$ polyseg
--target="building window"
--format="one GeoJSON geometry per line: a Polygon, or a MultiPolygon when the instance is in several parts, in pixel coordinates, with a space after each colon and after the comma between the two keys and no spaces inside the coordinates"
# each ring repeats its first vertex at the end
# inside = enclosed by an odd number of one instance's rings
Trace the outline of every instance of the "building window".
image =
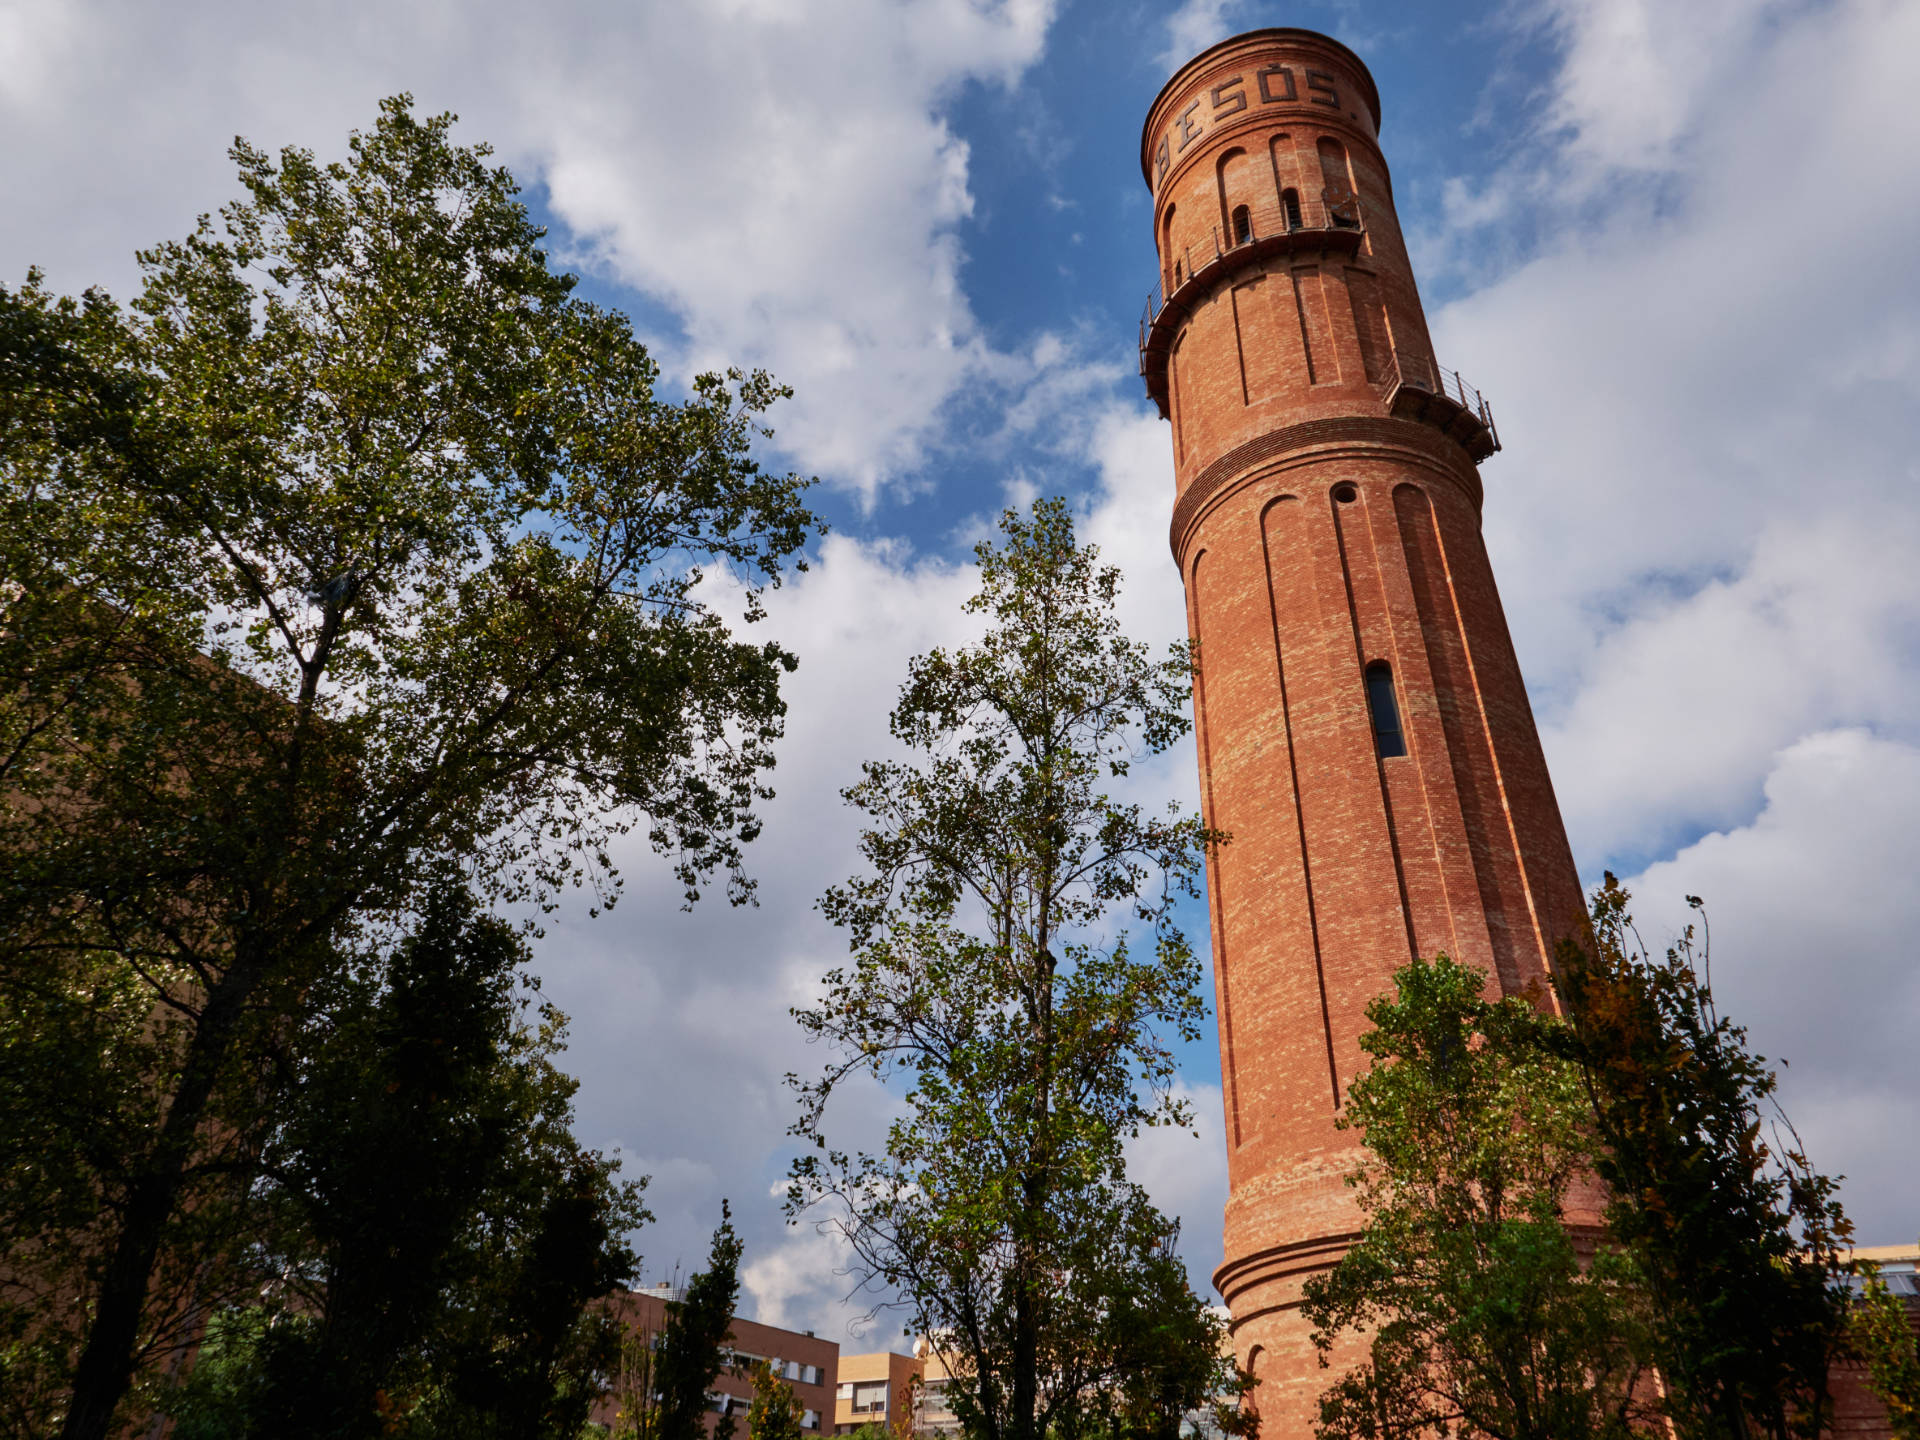
{"type": "Polygon", "coordinates": [[[819,1413],[813,1410],[808,1409],[803,1412],[803,1416],[801,1424],[803,1429],[808,1430],[817,1429],[819,1424],[819,1413]]]}
{"type": "Polygon", "coordinates": [[[852,1382],[840,1382],[836,1389],[836,1400],[849,1402],[853,1399],[854,1389],[852,1382]]]}
{"type": "Polygon", "coordinates": [[[1239,206],[1232,211],[1233,236],[1235,245],[1246,244],[1254,238],[1249,207],[1239,206]]]}
{"type": "Polygon", "coordinates": [[[1283,191],[1282,200],[1287,228],[1290,232],[1302,229],[1304,225],[1300,202],[1299,192],[1295,189],[1289,188],[1283,191]]]}
{"type": "Polygon", "coordinates": [[[1367,697],[1378,757],[1384,758],[1401,757],[1408,753],[1404,739],[1391,667],[1384,662],[1376,662],[1367,666],[1365,674],[1367,697]]]}

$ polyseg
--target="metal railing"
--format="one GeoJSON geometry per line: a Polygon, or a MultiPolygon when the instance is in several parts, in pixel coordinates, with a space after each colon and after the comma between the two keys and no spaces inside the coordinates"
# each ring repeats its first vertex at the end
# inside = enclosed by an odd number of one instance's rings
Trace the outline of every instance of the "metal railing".
{"type": "Polygon", "coordinates": [[[1390,398],[1398,387],[1440,396],[1474,415],[1485,428],[1493,450],[1501,449],[1491,406],[1477,388],[1466,382],[1459,372],[1415,356],[1394,355],[1389,358],[1388,372],[1378,389],[1383,398],[1390,398]]]}
{"type": "MultiPolygon", "coordinates": [[[[1160,256],[1164,273],[1148,295],[1140,326],[1140,342],[1143,348],[1154,321],[1165,307],[1167,296],[1176,292],[1193,277],[1238,250],[1281,235],[1318,234],[1338,231],[1360,233],[1365,229],[1359,197],[1351,191],[1328,189],[1316,196],[1296,196],[1278,206],[1240,206],[1231,211],[1225,232],[1219,224],[1211,225],[1203,237],[1186,239],[1172,254],[1160,256]]],[[[1176,221],[1176,231],[1185,229],[1176,221]]]]}

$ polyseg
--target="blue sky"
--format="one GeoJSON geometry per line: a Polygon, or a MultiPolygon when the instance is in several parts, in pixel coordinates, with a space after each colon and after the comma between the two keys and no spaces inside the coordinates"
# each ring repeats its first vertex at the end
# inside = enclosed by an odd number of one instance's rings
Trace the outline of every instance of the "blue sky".
{"type": "MultiPolygon", "coordinates": [[[[1485,465],[1487,537],[1582,873],[1626,875],[1657,943],[1693,891],[1713,909],[1720,996],[1764,1053],[1791,1059],[1784,1092],[1819,1164],[1851,1176],[1845,1193],[1869,1244],[1914,1237],[1920,1099],[1908,1059],[1920,1014],[1913,856],[1920,847],[1920,405],[1920,115],[1910,97],[1920,6],[1888,0],[1546,0],[1478,5],[1030,0],[725,0],[669,4],[340,0],[322,10],[215,0],[0,0],[0,271],[128,292],[134,247],[180,233],[231,194],[230,137],[334,151],[399,89],[497,146],[594,297],[629,310],[673,377],[724,362],[765,365],[796,388],[769,459],[815,475],[834,534],[765,622],[802,655],[769,824],[756,848],[762,907],[679,914],[673,885],[638,847],[625,857],[630,895],[610,917],[564,908],[539,951],[548,994],[573,1015],[581,1133],[650,1175],[658,1223],[640,1238],[652,1275],[695,1260],[727,1195],[749,1241],[746,1310],[856,1346],[830,1241],[782,1226],[771,1192],[786,1165],[784,1071],[813,1068],[785,1013],[842,951],[810,903],[853,867],[853,824],[835,795],[885,742],[884,716],[907,655],[964,637],[965,555],[1002,503],[1059,491],[1128,577],[1127,623],[1156,642],[1180,633],[1181,599],[1164,538],[1172,487],[1168,438],[1134,376],[1134,327],[1154,266],[1136,145],[1145,108],[1178,61],[1234,30],[1275,23],[1325,29],[1365,57],[1384,97],[1382,139],[1441,357],[1489,394],[1507,447],[1485,465]]],[[[1187,1057],[1201,1136],[1155,1136],[1135,1157],[1164,1206],[1180,1212],[1197,1281],[1217,1262],[1224,1181],[1216,1062],[1204,1045],[1187,1057]]],[[[1186,747],[1138,777],[1142,795],[1193,800],[1193,757],[1186,747]]],[[[879,1124],[887,1101],[871,1093],[849,1107],[849,1128],[879,1124]]]]}

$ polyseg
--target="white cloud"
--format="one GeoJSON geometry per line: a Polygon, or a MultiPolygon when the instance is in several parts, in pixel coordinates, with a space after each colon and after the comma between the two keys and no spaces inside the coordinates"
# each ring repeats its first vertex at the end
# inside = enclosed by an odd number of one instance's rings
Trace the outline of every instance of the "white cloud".
{"type": "Polygon", "coordinates": [[[1920,598],[1913,580],[1913,557],[1920,552],[1920,515],[1896,508],[1871,528],[1844,514],[1770,523],[1739,572],[1675,597],[1662,597],[1601,635],[1585,658],[1575,700],[1543,729],[1565,817],[1585,856],[1662,852],[1704,827],[1723,828],[1752,815],[1775,750],[1796,737],[1843,719],[1899,729],[1909,724],[1916,683],[1908,662],[1920,649],[1920,598]]]}
{"type": "Polygon", "coordinates": [[[1193,1131],[1162,1127],[1143,1131],[1127,1148],[1129,1176],[1144,1186],[1161,1213],[1181,1220],[1180,1250],[1196,1293],[1207,1297],[1211,1292],[1211,1277],[1223,1260],[1222,1218],[1227,1197],[1227,1164],[1222,1092],[1218,1084],[1179,1082],[1176,1095],[1192,1106],[1196,1123],[1193,1131]]]}
{"type": "Polygon", "coordinates": [[[460,110],[466,137],[491,139],[524,180],[546,184],[552,208],[578,236],[575,259],[662,302],[681,322],[668,357],[690,369],[726,363],[766,365],[800,392],[783,419],[782,444],[805,466],[867,491],[917,465],[949,399],[968,382],[1024,372],[985,345],[961,287],[959,225],[971,212],[968,147],[941,118],[944,104],[968,82],[1013,86],[1042,52],[1053,0],[844,0],[827,7],[745,2],[669,6],[585,2],[554,11],[504,3],[391,5],[359,0],[307,13],[217,0],[185,7],[74,0],[63,6],[17,5],[0,20],[0,111],[14,140],[0,160],[0,273],[43,262],[57,285],[130,287],[133,248],[179,233],[235,190],[223,150],[237,132],[271,149],[290,142],[337,154],[350,127],[370,125],[380,95],[409,88],[423,110],[460,110]]]}
{"type": "MultiPolygon", "coordinates": [[[[1486,530],[1579,854],[1591,862],[1648,851],[1752,815],[1770,754],[1812,730],[1867,720],[1911,733],[1920,596],[1906,559],[1920,530],[1920,355],[1912,338],[1920,308],[1920,128],[1897,57],[1920,43],[1920,11],[1863,0],[1755,20],[1740,66],[1668,66],[1685,122],[1660,122],[1664,157],[1679,184],[1671,199],[1650,204],[1630,168],[1647,147],[1622,140],[1602,146],[1620,205],[1553,236],[1534,259],[1434,316],[1441,351],[1490,393],[1508,449],[1487,466],[1486,530]],[[1846,233],[1847,263],[1832,262],[1834,234],[1846,233]]],[[[1597,2],[1581,9],[1557,103],[1604,109],[1585,89],[1637,12],[1597,2]]]]}
{"type": "Polygon", "coordinates": [[[1209,46],[1230,36],[1243,27],[1248,0],[1185,0],[1165,21],[1166,44],[1158,61],[1169,73],[1209,46]]]}
{"type": "Polygon", "coordinates": [[[742,1310],[763,1323],[794,1329],[814,1330],[841,1344],[843,1351],[907,1350],[913,1341],[905,1332],[906,1312],[885,1292],[863,1287],[853,1268],[852,1249],[831,1225],[809,1218],[763,1248],[741,1268],[742,1310]]]}
{"type": "Polygon", "coordinates": [[[1564,58],[1549,111],[1551,122],[1569,131],[1566,157],[1597,169],[1661,169],[1675,163],[1674,148],[1710,104],[1722,97],[1726,83],[1742,75],[1770,20],[1788,8],[1784,0],[1693,0],[1682,6],[1653,0],[1548,0],[1526,17],[1559,30],[1564,58]]]}
{"type": "Polygon", "coordinates": [[[1765,784],[1765,806],[1750,824],[1710,835],[1628,881],[1648,944],[1662,947],[1687,919],[1683,896],[1702,895],[1711,921],[1713,990],[1722,1012],[1747,1028],[1753,1049],[1789,1066],[1781,1072],[1781,1096],[1817,1167],[1849,1178],[1841,1193],[1866,1245],[1909,1242],[1920,1230],[1920,1175],[1911,1139],[1920,1132],[1920,1094],[1913,1085],[1912,1039],[1920,1027],[1920,971],[1912,962],[1914,938],[1920,931],[1920,891],[1913,885],[1913,857],[1920,848],[1920,748],[1849,728],[1809,735],[1776,756],[1765,784]]]}

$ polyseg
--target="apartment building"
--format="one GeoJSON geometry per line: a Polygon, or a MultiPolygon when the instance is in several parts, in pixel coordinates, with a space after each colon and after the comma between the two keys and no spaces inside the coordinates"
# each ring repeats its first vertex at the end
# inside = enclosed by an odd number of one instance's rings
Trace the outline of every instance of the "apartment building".
{"type": "MultiPolygon", "coordinates": [[[[708,1435],[722,1415],[734,1415],[736,1437],[745,1437],[746,1413],[752,1401],[752,1369],[764,1360],[790,1385],[803,1409],[802,1430],[807,1436],[833,1433],[839,1360],[839,1344],[817,1338],[812,1332],[797,1332],[736,1317],[731,1322],[733,1364],[719,1376],[709,1397],[708,1435]]],[[[625,1322],[644,1334],[658,1334],[665,1321],[667,1305],[680,1297],[671,1286],[660,1285],[627,1292],[614,1301],[625,1322]]],[[[610,1423],[612,1402],[606,1402],[607,1413],[593,1416],[602,1423],[610,1423]]]]}
{"type": "Polygon", "coordinates": [[[844,1437],[872,1423],[884,1426],[895,1438],[956,1436],[960,1426],[945,1398],[950,1376],[942,1355],[921,1339],[915,1345],[913,1353],[877,1352],[841,1358],[835,1401],[833,1434],[844,1437]]]}

